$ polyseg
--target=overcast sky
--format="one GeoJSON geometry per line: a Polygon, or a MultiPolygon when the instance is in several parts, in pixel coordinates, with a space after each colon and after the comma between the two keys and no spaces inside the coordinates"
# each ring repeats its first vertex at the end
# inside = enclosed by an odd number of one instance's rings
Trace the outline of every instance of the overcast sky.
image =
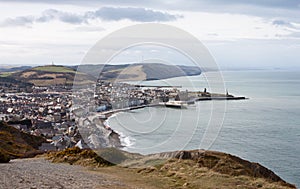
{"type": "MultiPolygon", "coordinates": [[[[99,40],[110,33],[123,27],[141,23],[163,23],[178,27],[197,37],[207,47],[221,67],[250,67],[273,68],[289,68],[300,67],[300,0],[254,0],[250,1],[240,0],[155,0],[126,1],[120,0],[113,1],[107,0],[91,0],[87,1],[81,0],[73,1],[49,0],[45,1],[29,0],[16,0],[0,1],[0,65],[16,64],[20,65],[39,64],[48,64],[53,61],[58,64],[79,64],[87,51],[99,40]]],[[[141,57],[147,56],[147,52],[134,49],[125,53],[127,57],[135,57],[138,62],[141,57]]],[[[153,49],[149,49],[149,54],[158,52],[153,49]]],[[[178,62],[178,57],[173,60],[178,62]]]]}

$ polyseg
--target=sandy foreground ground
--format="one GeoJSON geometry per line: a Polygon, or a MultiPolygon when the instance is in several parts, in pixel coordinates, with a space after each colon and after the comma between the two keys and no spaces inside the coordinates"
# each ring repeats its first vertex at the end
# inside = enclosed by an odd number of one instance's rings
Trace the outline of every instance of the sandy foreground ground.
{"type": "Polygon", "coordinates": [[[137,186],[133,183],[126,183],[121,178],[115,177],[109,174],[89,170],[83,167],[65,164],[56,164],[40,158],[36,158],[32,159],[21,159],[13,160],[7,164],[0,164],[0,189],[22,188],[36,188],[38,189],[43,188],[60,189],[93,188],[97,188],[101,189],[108,188],[112,189],[117,188],[131,189],[132,188],[149,188],[146,186],[137,186]]]}

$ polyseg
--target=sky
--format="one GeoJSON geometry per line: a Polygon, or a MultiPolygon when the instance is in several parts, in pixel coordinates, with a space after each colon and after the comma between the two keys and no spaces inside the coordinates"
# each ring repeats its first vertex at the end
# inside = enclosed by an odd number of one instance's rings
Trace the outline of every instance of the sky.
{"type": "MultiPolygon", "coordinates": [[[[89,49],[101,39],[119,29],[141,23],[161,23],[177,27],[188,32],[196,37],[206,46],[221,68],[268,68],[272,69],[285,68],[291,69],[300,68],[300,0],[207,0],[144,0],[136,1],[130,0],[126,1],[122,0],[91,0],[87,1],[81,0],[70,1],[54,0],[39,1],[35,0],[14,0],[4,1],[0,0],[0,65],[38,65],[50,64],[52,61],[57,64],[79,64],[89,49]]],[[[147,52],[136,49],[132,49],[125,53],[127,57],[132,57],[137,61],[154,53],[163,52],[152,47],[147,52]]],[[[170,56],[172,61],[180,61],[178,56],[170,56]]],[[[165,53],[155,55],[164,57],[165,53]]]]}

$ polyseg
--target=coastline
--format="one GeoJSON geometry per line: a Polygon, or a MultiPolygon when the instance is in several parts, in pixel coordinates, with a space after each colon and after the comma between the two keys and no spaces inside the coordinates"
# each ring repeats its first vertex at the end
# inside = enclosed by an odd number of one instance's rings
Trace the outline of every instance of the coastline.
{"type": "MultiPolygon", "coordinates": [[[[128,146],[124,145],[124,141],[122,145],[122,134],[120,133],[116,130],[112,129],[108,123],[107,122],[112,116],[116,116],[118,113],[123,112],[127,112],[132,110],[141,109],[148,107],[157,107],[174,108],[178,108],[178,107],[167,106],[166,103],[157,103],[153,104],[141,105],[129,107],[117,109],[106,111],[101,112],[97,112],[97,116],[99,119],[104,128],[110,131],[111,131],[111,133],[108,137],[110,144],[111,145],[118,148],[122,149],[128,146]]],[[[211,94],[211,96],[205,96],[194,98],[192,101],[196,102],[203,101],[210,101],[214,100],[218,101],[223,100],[247,100],[248,98],[242,96],[236,97],[231,95],[229,96],[225,96],[221,94],[211,94]]],[[[190,101],[186,101],[188,105],[190,101]]],[[[184,107],[179,107],[179,108],[183,108],[184,107]]],[[[130,136],[125,136],[128,137],[130,136]]]]}

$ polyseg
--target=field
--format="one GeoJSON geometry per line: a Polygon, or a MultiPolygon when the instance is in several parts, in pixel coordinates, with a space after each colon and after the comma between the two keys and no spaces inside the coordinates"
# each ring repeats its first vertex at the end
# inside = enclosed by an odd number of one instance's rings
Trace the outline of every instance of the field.
{"type": "Polygon", "coordinates": [[[0,72],[0,77],[8,77],[13,73],[11,72],[2,72],[1,74],[0,72]]]}
{"type": "Polygon", "coordinates": [[[70,68],[62,66],[38,66],[40,67],[36,67],[31,70],[42,71],[50,72],[63,73],[76,73],[76,71],[70,68]]]}

